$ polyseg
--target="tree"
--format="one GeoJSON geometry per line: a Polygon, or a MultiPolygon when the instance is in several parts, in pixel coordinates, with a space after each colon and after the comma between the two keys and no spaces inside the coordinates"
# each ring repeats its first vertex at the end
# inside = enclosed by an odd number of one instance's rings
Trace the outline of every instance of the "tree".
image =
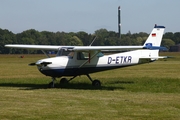
{"type": "Polygon", "coordinates": [[[68,38],[67,45],[74,46],[82,46],[83,44],[81,40],[76,36],[71,37],[69,40],[68,38]]]}
{"type": "Polygon", "coordinates": [[[105,45],[104,41],[106,41],[109,36],[109,34],[107,30],[105,29],[100,29],[95,31],[95,36],[97,36],[97,38],[95,42],[94,41],[94,45],[102,46],[105,45]]]}
{"type": "Polygon", "coordinates": [[[82,41],[84,46],[89,46],[91,43],[93,39],[93,36],[92,35],[82,31],[79,32],[75,35],[82,41]]]}
{"type": "Polygon", "coordinates": [[[167,39],[173,39],[174,35],[172,32],[168,32],[164,34],[163,37],[167,39]]]}
{"type": "Polygon", "coordinates": [[[62,33],[60,32],[56,32],[55,35],[55,41],[56,41],[55,45],[65,45],[66,41],[65,38],[65,34],[67,33],[63,32],[62,33]]]}
{"type": "Polygon", "coordinates": [[[0,53],[3,54],[11,53],[12,51],[11,50],[13,49],[5,48],[4,49],[4,45],[7,44],[14,44],[14,40],[15,42],[16,40],[15,34],[14,34],[11,32],[7,30],[4,30],[0,29],[0,53]]]}
{"type": "Polygon", "coordinates": [[[162,42],[161,46],[166,47],[168,49],[171,47],[169,46],[174,46],[175,44],[175,42],[173,40],[169,39],[163,39],[162,42]]]}
{"type": "Polygon", "coordinates": [[[121,38],[120,45],[132,45],[132,40],[129,36],[125,36],[121,38]]]}
{"type": "Polygon", "coordinates": [[[177,44],[179,44],[180,42],[180,32],[175,32],[177,33],[174,33],[173,41],[177,44]]]}
{"type": "Polygon", "coordinates": [[[120,39],[116,37],[110,37],[108,38],[107,38],[104,44],[107,46],[114,46],[119,45],[119,41],[120,39]]]}
{"type": "MultiPolygon", "coordinates": [[[[106,29],[102,29],[96,30],[94,34],[89,34],[83,31],[77,32],[78,33],[71,32],[67,33],[63,32],[59,32],[53,33],[55,32],[44,31],[40,32],[34,29],[27,30],[17,34],[12,33],[11,31],[0,29],[0,52],[1,54],[10,53],[29,53],[27,52],[34,53],[41,53],[43,52],[35,51],[31,51],[20,49],[5,48],[4,45],[7,44],[27,44],[48,45],[73,45],[77,46],[78,45],[82,45],[89,46],[94,38],[96,37],[96,39],[92,45],[98,46],[102,46],[127,45],[143,45],[149,34],[142,32],[132,34],[129,30],[127,34],[121,34],[121,38],[122,39],[118,38],[118,33],[117,33],[113,31],[109,31],[106,29]]],[[[171,32],[166,32],[163,37],[162,46],[169,48],[169,47],[180,43],[180,32],[173,33],[171,32]]]]}
{"type": "Polygon", "coordinates": [[[136,44],[134,45],[142,45],[144,41],[143,37],[138,37],[134,40],[136,40],[136,44]]]}

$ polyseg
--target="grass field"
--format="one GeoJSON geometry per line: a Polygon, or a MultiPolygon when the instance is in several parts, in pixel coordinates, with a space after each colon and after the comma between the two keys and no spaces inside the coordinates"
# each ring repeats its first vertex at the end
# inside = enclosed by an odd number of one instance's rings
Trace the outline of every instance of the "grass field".
{"type": "Polygon", "coordinates": [[[171,119],[180,120],[180,53],[161,53],[161,55],[167,55],[175,57],[165,60],[160,60],[153,63],[130,67],[91,74],[92,78],[101,80],[102,84],[101,88],[97,89],[91,86],[91,83],[86,76],[77,77],[66,86],[57,86],[57,88],[52,89],[48,89],[47,85],[52,79],[43,75],[38,71],[36,67],[32,67],[28,66],[29,63],[37,61],[37,60],[46,57],[43,55],[24,55],[24,58],[19,58],[20,55],[0,55],[0,120],[21,120],[28,119],[32,120],[41,119],[52,119],[65,120],[69,119],[80,120],[114,120],[149,119],[157,120],[164,119],[170,120],[171,119]]]}

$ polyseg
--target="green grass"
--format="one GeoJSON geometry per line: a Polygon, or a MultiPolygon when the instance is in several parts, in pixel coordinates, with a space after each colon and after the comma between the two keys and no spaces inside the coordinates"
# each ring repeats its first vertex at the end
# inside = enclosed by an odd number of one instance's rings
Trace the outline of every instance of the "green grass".
{"type": "Polygon", "coordinates": [[[100,79],[102,83],[102,87],[97,89],[91,86],[91,83],[86,76],[80,76],[71,81],[69,85],[63,86],[57,85],[55,89],[48,89],[47,85],[52,79],[43,75],[38,71],[36,67],[32,67],[28,66],[29,63],[37,61],[39,59],[44,58],[44,55],[27,55],[23,58],[19,58],[20,55],[0,55],[0,119],[5,120],[11,119],[18,120],[30,119],[34,120],[38,119],[58,119],[65,120],[69,119],[80,120],[91,120],[99,119],[106,120],[113,119],[111,120],[128,119],[128,120],[135,119],[168,119],[179,119],[180,117],[180,66],[180,53],[161,53],[161,55],[175,56],[176,57],[165,60],[161,60],[153,63],[130,67],[91,74],[92,79],[100,79]]]}

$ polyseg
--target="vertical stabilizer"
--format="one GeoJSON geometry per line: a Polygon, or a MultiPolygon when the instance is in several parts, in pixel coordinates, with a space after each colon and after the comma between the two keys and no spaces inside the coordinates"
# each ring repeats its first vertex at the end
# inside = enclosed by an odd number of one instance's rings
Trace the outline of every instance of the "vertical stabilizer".
{"type": "Polygon", "coordinates": [[[160,47],[163,35],[165,27],[163,26],[159,26],[155,25],[151,33],[148,38],[144,44],[144,46],[153,46],[160,47]]]}
{"type": "MultiPolygon", "coordinates": [[[[162,40],[163,35],[165,28],[164,26],[159,26],[155,25],[152,31],[144,44],[144,47],[148,49],[149,50],[142,50],[142,57],[149,58],[147,57],[154,58],[152,57],[157,58],[159,57],[159,49],[162,47],[160,47],[162,40]]],[[[156,59],[152,59],[150,60],[154,60],[156,59]]]]}

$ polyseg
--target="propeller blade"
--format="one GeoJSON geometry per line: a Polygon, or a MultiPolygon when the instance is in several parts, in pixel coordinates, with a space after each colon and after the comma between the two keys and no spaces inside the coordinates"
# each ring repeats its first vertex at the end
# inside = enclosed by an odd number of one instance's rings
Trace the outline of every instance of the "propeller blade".
{"type": "Polygon", "coordinates": [[[52,62],[43,62],[39,64],[33,63],[28,64],[31,66],[38,65],[42,65],[47,66],[48,64],[52,64],[52,62]]]}
{"type": "Polygon", "coordinates": [[[44,65],[52,64],[52,62],[43,62],[39,64],[44,65]]]}
{"type": "Polygon", "coordinates": [[[36,65],[36,63],[31,63],[28,65],[32,66],[36,65]]]}

